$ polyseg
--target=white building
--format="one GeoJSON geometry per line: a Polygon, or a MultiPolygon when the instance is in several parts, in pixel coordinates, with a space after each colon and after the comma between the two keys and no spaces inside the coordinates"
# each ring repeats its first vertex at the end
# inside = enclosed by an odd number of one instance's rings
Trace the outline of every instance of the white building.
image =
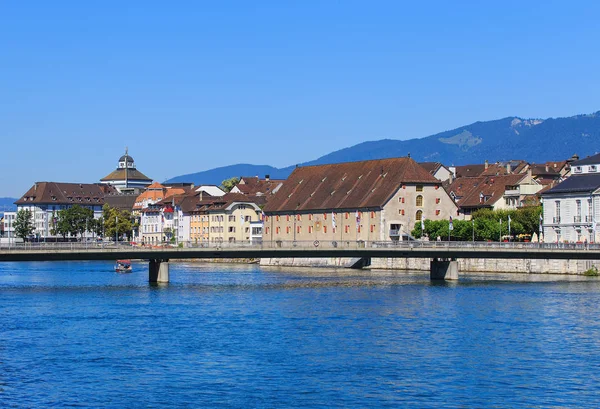
{"type": "Polygon", "coordinates": [[[571,174],[576,175],[592,173],[600,173],[600,153],[580,160],[574,161],[571,164],[571,174]]]}
{"type": "Polygon", "coordinates": [[[4,243],[14,242],[13,240],[15,236],[14,234],[15,228],[14,230],[14,225],[16,218],[16,212],[4,212],[3,222],[4,224],[4,239],[1,241],[4,243]]]}
{"type": "Polygon", "coordinates": [[[57,220],[57,216],[58,211],[70,208],[75,204],[92,210],[96,219],[102,217],[102,208],[105,202],[103,197],[107,194],[116,193],[116,190],[110,186],[98,184],[62,183],[54,182],[36,182],[20,199],[15,202],[17,206],[17,212],[23,210],[30,210],[33,216],[33,221],[34,227],[33,236],[38,239],[51,238],[58,237],[51,234],[54,224],[57,220]]]}
{"type": "Polygon", "coordinates": [[[596,242],[600,241],[600,236],[598,232],[598,221],[600,221],[600,173],[588,172],[583,173],[583,166],[591,166],[591,164],[579,165],[582,169],[582,174],[575,174],[547,192],[542,193],[543,207],[543,233],[545,242],[596,242]]]}

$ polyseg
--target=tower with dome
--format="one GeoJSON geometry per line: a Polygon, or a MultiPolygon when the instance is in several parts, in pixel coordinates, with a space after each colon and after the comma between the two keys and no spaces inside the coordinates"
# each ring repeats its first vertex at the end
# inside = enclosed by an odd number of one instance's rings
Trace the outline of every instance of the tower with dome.
{"type": "Polygon", "coordinates": [[[119,158],[117,168],[99,181],[102,183],[114,186],[121,194],[139,194],[149,186],[152,182],[152,180],[138,170],[136,169],[134,160],[128,153],[127,147],[125,150],[125,154],[119,158]]]}

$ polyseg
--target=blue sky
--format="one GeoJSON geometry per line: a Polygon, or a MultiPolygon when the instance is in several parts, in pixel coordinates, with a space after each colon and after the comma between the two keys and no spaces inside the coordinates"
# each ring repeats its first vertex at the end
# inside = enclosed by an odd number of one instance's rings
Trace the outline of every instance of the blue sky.
{"type": "Polygon", "coordinates": [[[598,2],[520,1],[485,2],[317,1],[61,1],[0,1],[0,134],[2,146],[0,196],[20,196],[37,180],[96,182],[111,171],[127,145],[140,171],[159,181],[178,175],[236,163],[268,164],[280,167],[313,159],[335,150],[369,140],[422,137],[476,121],[512,116],[531,117],[567,116],[600,110],[599,54],[598,50],[600,6],[598,2]]]}

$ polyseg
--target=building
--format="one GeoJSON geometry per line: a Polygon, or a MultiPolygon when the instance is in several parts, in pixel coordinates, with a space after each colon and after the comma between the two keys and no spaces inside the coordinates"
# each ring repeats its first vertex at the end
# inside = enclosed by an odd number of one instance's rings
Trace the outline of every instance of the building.
{"type": "Polygon", "coordinates": [[[71,207],[76,204],[82,207],[91,209],[94,214],[94,218],[100,218],[102,214],[102,207],[105,203],[105,194],[116,194],[116,189],[110,185],[98,184],[63,183],[53,182],[36,182],[20,199],[15,202],[17,206],[17,211],[28,210],[32,211],[34,226],[34,236],[39,239],[46,238],[56,238],[51,233],[57,216],[57,212],[71,207]]]}
{"type": "Polygon", "coordinates": [[[439,162],[420,162],[419,165],[421,166],[437,179],[443,182],[449,179],[452,175],[452,173],[449,168],[448,168],[439,162]]]}
{"type": "Polygon", "coordinates": [[[233,187],[230,193],[239,193],[251,196],[263,196],[268,197],[276,193],[280,189],[285,180],[271,179],[269,175],[266,175],[264,179],[260,179],[258,176],[254,177],[241,177],[237,185],[233,187]]]}
{"type": "Polygon", "coordinates": [[[250,242],[252,237],[252,227],[257,228],[256,224],[261,221],[262,212],[260,206],[264,205],[264,199],[259,196],[249,196],[237,193],[229,193],[221,197],[211,199],[210,204],[204,204],[209,223],[209,241],[213,243],[226,242],[250,242]]]}
{"type": "Polygon", "coordinates": [[[310,241],[318,244],[322,240],[338,242],[349,241],[382,241],[407,239],[416,223],[423,219],[440,220],[456,216],[457,207],[442,187],[442,183],[412,159],[405,157],[378,160],[300,167],[296,168],[276,194],[271,197],[264,207],[265,219],[262,241],[310,241]]]}
{"type": "Polygon", "coordinates": [[[600,219],[600,174],[583,170],[583,166],[592,166],[589,164],[574,164],[581,167],[581,174],[575,174],[548,191],[542,193],[543,207],[543,237],[545,242],[582,242],[586,240],[590,242],[598,242],[597,223],[600,219]]]}
{"type": "Polygon", "coordinates": [[[572,175],[577,175],[591,173],[600,173],[600,153],[595,155],[586,157],[586,158],[574,161],[570,163],[572,175]]]}
{"type": "Polygon", "coordinates": [[[136,169],[134,159],[128,155],[128,150],[126,149],[124,155],[119,158],[116,170],[115,170],[100,180],[101,183],[115,187],[120,194],[139,194],[150,185],[152,184],[152,180],[136,169]]]}

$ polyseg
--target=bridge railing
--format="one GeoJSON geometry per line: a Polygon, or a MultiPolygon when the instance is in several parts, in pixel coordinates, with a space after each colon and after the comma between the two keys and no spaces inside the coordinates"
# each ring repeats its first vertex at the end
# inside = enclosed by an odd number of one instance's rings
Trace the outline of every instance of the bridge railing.
{"type": "Polygon", "coordinates": [[[233,250],[238,249],[295,249],[300,250],[363,249],[416,249],[420,248],[477,249],[532,249],[580,250],[584,249],[595,250],[600,250],[600,244],[568,243],[544,243],[510,242],[436,241],[380,241],[320,240],[303,241],[277,240],[275,241],[251,242],[247,241],[225,242],[208,242],[200,243],[188,241],[175,244],[145,245],[127,242],[83,242],[55,243],[33,242],[0,244],[0,251],[97,251],[101,250],[112,251],[126,250],[131,251],[188,251],[192,249],[233,250]]]}

